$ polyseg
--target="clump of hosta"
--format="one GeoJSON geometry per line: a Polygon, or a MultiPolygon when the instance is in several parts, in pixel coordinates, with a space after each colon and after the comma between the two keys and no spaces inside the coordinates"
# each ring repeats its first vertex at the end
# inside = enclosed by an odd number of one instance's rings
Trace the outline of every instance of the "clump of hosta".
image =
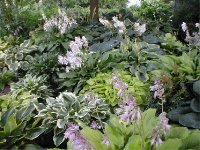
{"type": "Polygon", "coordinates": [[[184,21],[181,25],[182,29],[186,34],[186,38],[185,41],[189,43],[188,44],[190,47],[193,46],[197,48],[200,48],[200,28],[200,24],[198,23],[195,24],[195,27],[199,29],[199,31],[198,32],[194,32],[191,37],[191,35],[190,35],[188,26],[187,25],[184,21]]]}
{"type": "Polygon", "coordinates": [[[163,142],[161,138],[164,134],[165,136],[167,132],[170,128],[171,127],[168,123],[169,119],[167,118],[166,117],[166,113],[162,112],[164,113],[161,113],[159,117],[160,117],[160,121],[159,123],[154,129],[151,135],[151,145],[155,145],[156,147],[161,144],[163,143],[161,142],[163,142]]]}
{"type": "MultiPolygon", "coordinates": [[[[57,132],[62,133],[68,128],[70,122],[76,122],[76,120],[80,120],[87,124],[88,125],[92,123],[92,121],[97,120],[95,121],[101,122],[106,119],[109,115],[110,114],[109,107],[107,104],[105,104],[103,100],[98,98],[93,92],[86,93],[85,95],[76,96],[75,94],[68,92],[64,92],[59,95],[59,96],[55,98],[51,97],[47,98],[46,101],[47,104],[45,105],[41,103],[36,103],[35,106],[39,114],[35,117],[39,117],[44,119],[42,125],[44,126],[48,126],[48,125],[54,128],[55,133],[54,135],[55,139],[60,137],[57,137],[57,132]]],[[[61,144],[64,140],[64,133],[62,137],[63,139],[61,143],[57,143],[56,139],[54,142],[57,145],[61,144]]]]}
{"type": "Polygon", "coordinates": [[[58,14],[57,15],[50,18],[51,19],[46,19],[43,27],[45,31],[49,31],[53,29],[53,28],[57,28],[59,30],[60,34],[64,34],[65,33],[67,29],[71,28],[73,25],[77,24],[76,21],[77,20],[75,20],[71,17],[67,16],[66,12],[63,10],[59,9],[58,12],[58,14]]]}
{"type": "Polygon", "coordinates": [[[86,48],[88,46],[88,42],[86,38],[83,36],[82,38],[78,37],[75,37],[75,41],[71,41],[69,45],[69,46],[71,50],[72,51],[68,51],[66,55],[64,56],[59,55],[58,58],[58,62],[63,65],[66,65],[66,72],[70,72],[68,71],[73,70],[77,68],[80,68],[82,65],[83,60],[82,57],[84,54],[81,50],[84,48],[86,48]]]}

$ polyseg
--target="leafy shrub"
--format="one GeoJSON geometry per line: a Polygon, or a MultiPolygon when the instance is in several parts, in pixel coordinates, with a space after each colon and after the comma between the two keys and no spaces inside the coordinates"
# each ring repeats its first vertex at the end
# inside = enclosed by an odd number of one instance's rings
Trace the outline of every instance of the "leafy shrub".
{"type": "Polygon", "coordinates": [[[192,99],[192,100],[185,103],[177,108],[173,110],[168,113],[168,116],[172,121],[177,122],[184,126],[194,128],[200,129],[200,121],[199,117],[200,107],[199,108],[200,100],[200,80],[194,82],[193,87],[194,95],[195,93],[196,97],[192,99]]]}
{"type": "Polygon", "coordinates": [[[45,131],[45,128],[40,127],[38,124],[38,120],[32,120],[34,115],[33,112],[35,109],[32,103],[28,106],[17,110],[13,108],[8,109],[7,111],[3,113],[1,117],[0,128],[0,144],[1,148],[5,149],[9,149],[15,146],[20,146],[24,144],[24,141],[30,141],[35,139],[36,138],[45,131]]]}
{"type": "Polygon", "coordinates": [[[35,117],[43,118],[43,121],[42,126],[43,126],[50,129],[54,129],[54,144],[57,146],[64,142],[64,131],[69,124],[70,122],[74,122],[77,120],[81,120],[88,124],[89,124],[91,120],[96,120],[101,122],[107,118],[109,113],[109,109],[108,105],[104,104],[103,100],[92,96],[82,95],[77,97],[77,96],[72,93],[68,92],[63,92],[56,98],[54,98],[50,97],[46,99],[47,106],[41,103],[36,103],[35,106],[39,114],[35,117]]]}
{"type": "MultiPolygon", "coordinates": [[[[113,86],[110,80],[111,80],[112,76],[112,72],[107,72],[109,73],[100,73],[95,76],[97,77],[92,78],[85,82],[87,83],[81,91],[80,93],[84,93],[90,91],[90,90],[95,92],[96,93],[102,98],[104,98],[107,103],[113,105],[114,105],[118,104],[119,98],[117,95],[117,91],[113,86]]],[[[131,75],[129,72],[125,71],[117,71],[117,72],[122,80],[128,84],[128,90],[136,99],[138,104],[144,104],[146,103],[148,99],[149,91],[148,84],[146,84],[140,81],[135,77],[131,76],[131,75]]]]}
{"type": "Polygon", "coordinates": [[[38,76],[32,76],[29,74],[27,74],[24,78],[20,78],[18,82],[14,83],[11,83],[11,91],[12,91],[17,94],[17,93],[26,92],[30,92],[32,94],[36,94],[34,95],[38,96],[42,98],[45,98],[52,95],[51,94],[52,91],[45,85],[47,81],[46,82],[46,77],[42,76],[36,77],[38,76]]]}

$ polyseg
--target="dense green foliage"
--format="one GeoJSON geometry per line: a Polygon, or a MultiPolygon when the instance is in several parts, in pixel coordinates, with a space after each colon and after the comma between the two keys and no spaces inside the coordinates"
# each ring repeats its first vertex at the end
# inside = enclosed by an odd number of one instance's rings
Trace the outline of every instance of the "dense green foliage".
{"type": "MultiPolygon", "coordinates": [[[[84,150],[161,150],[182,150],[191,149],[196,150],[200,149],[199,115],[200,95],[200,26],[195,19],[196,13],[183,11],[188,3],[184,1],[173,10],[173,5],[178,3],[156,0],[142,1],[141,6],[126,7],[128,1],[118,0],[105,0],[99,1],[99,23],[90,23],[89,0],[60,0],[56,1],[44,0],[3,0],[0,4],[0,126],[0,149],[39,149],[43,150],[59,149],[80,150],[87,146],[84,150]],[[179,41],[175,32],[181,30],[186,37],[184,42],[179,41]]],[[[197,11],[197,1],[193,0],[191,6],[196,5],[193,10],[197,11]]]]}

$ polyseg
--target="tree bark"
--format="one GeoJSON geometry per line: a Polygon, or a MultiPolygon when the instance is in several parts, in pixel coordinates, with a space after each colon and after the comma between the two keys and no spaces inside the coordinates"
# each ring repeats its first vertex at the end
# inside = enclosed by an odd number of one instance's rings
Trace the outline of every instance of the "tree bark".
{"type": "Polygon", "coordinates": [[[98,22],[99,16],[98,8],[99,10],[98,0],[90,0],[90,19],[92,23],[97,22],[98,22]]]}

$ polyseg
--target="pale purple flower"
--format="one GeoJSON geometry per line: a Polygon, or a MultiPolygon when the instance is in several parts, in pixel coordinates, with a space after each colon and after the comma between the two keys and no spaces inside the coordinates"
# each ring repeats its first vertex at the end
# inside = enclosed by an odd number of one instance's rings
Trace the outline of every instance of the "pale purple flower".
{"type": "Polygon", "coordinates": [[[154,99],[159,98],[157,99],[163,100],[165,99],[164,91],[165,92],[163,84],[161,80],[156,80],[155,79],[154,84],[153,86],[150,86],[150,91],[154,91],[154,99]]]}
{"type": "Polygon", "coordinates": [[[66,65],[66,72],[68,72],[72,69],[80,68],[82,65],[83,60],[82,59],[81,57],[83,54],[81,51],[82,48],[88,44],[87,41],[87,40],[83,35],[82,39],[79,37],[75,37],[75,41],[71,41],[69,45],[69,46],[71,50],[67,52],[66,56],[58,56],[58,60],[60,64],[66,65]]]}
{"type": "Polygon", "coordinates": [[[152,141],[151,139],[151,144],[156,146],[156,147],[162,143],[161,137],[166,134],[166,133],[170,128],[171,127],[168,123],[168,120],[170,119],[166,118],[166,113],[162,112],[164,113],[162,113],[159,115],[160,121],[158,125],[156,126],[151,135],[152,141]]]}
{"type": "Polygon", "coordinates": [[[89,143],[81,136],[79,126],[75,124],[73,124],[71,123],[66,131],[65,130],[64,136],[65,138],[70,140],[72,142],[72,146],[73,146],[75,150],[92,150],[91,144],[90,146],[89,143]]]}
{"type": "Polygon", "coordinates": [[[116,74],[117,73],[113,73],[112,79],[109,81],[114,85],[112,86],[116,89],[118,89],[118,93],[116,94],[120,97],[123,97],[125,95],[128,88],[128,84],[124,83],[116,74]]]}
{"type": "Polygon", "coordinates": [[[58,61],[60,64],[67,65],[68,63],[67,59],[65,58],[67,57],[59,56],[58,57],[58,61]]]}
{"type": "Polygon", "coordinates": [[[200,28],[200,23],[195,23],[195,27],[198,28],[200,28]]]}
{"type": "Polygon", "coordinates": [[[128,96],[121,100],[121,103],[119,104],[119,108],[116,109],[116,112],[119,116],[120,120],[127,123],[128,124],[133,121],[136,120],[140,120],[141,118],[141,113],[140,109],[137,105],[135,101],[135,98],[129,95],[130,96],[128,96]]]}
{"type": "Polygon", "coordinates": [[[99,125],[96,121],[92,121],[91,125],[89,126],[93,129],[101,129],[101,125],[99,125]]]}
{"type": "Polygon", "coordinates": [[[112,28],[112,24],[107,20],[102,18],[99,18],[100,23],[104,25],[104,26],[108,28],[112,28]]]}
{"type": "Polygon", "coordinates": [[[111,145],[110,144],[110,143],[107,136],[105,135],[103,140],[102,143],[103,144],[107,146],[111,145]]]}

